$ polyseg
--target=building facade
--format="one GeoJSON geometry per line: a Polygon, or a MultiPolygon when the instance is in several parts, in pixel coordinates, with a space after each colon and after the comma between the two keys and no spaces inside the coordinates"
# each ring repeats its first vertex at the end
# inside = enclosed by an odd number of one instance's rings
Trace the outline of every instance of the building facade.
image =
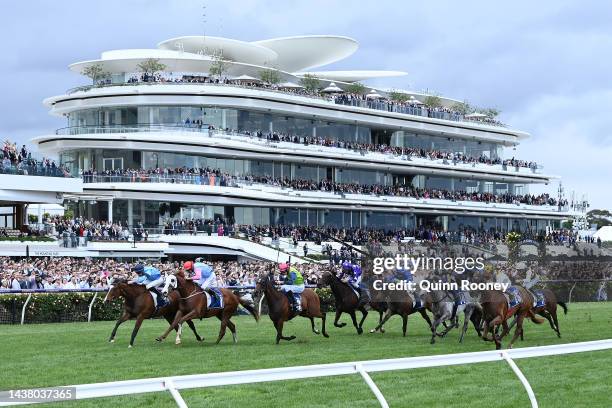
{"type": "Polygon", "coordinates": [[[551,183],[555,177],[543,173],[541,165],[512,158],[511,150],[530,135],[505,125],[479,112],[468,112],[465,105],[453,99],[408,91],[389,91],[362,87],[362,80],[405,74],[397,71],[311,71],[349,56],[358,48],[353,39],[333,36],[304,36],[249,42],[212,37],[182,37],[161,42],[156,49],[122,50],[104,52],[100,59],[72,64],[71,70],[93,76],[93,83],[44,100],[52,114],[66,117],[66,127],[35,139],[40,151],[56,154],[73,175],[84,178],[83,193],[71,203],[78,215],[113,220],[155,229],[172,219],[222,219],[235,224],[330,226],[352,228],[416,230],[426,228],[448,231],[465,229],[493,231],[544,231],[571,215],[563,198],[529,194],[531,184],[551,183]]]}

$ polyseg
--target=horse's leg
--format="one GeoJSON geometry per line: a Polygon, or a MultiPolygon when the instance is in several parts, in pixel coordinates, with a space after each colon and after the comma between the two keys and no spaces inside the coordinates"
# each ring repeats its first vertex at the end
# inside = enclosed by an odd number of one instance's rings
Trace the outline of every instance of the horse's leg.
{"type": "Polygon", "coordinates": [[[430,344],[434,344],[435,342],[436,334],[438,325],[442,322],[443,322],[442,317],[435,319],[434,322],[433,321],[431,329],[432,333],[432,337],[430,343],[430,344]]]}
{"type": "Polygon", "coordinates": [[[508,346],[508,348],[512,349],[513,344],[520,335],[523,329],[523,324],[524,316],[525,315],[521,314],[517,317],[517,323],[515,331],[513,337],[508,346]]]}
{"type": "Polygon", "coordinates": [[[129,315],[125,310],[123,314],[123,315],[117,320],[113,330],[108,341],[112,343],[115,341],[116,332],[117,332],[119,326],[124,322],[128,320],[130,316],[129,315]]]}
{"type": "Polygon", "coordinates": [[[205,339],[198,334],[195,326],[192,320],[189,320],[186,322],[194,334],[198,342],[201,342],[205,339]]]}
{"type": "Polygon", "coordinates": [[[553,322],[555,326],[555,330],[557,334],[557,335],[560,339],[561,337],[558,320],[556,310],[552,311],[554,312],[549,312],[552,317],[553,322]]]}
{"type": "Polygon", "coordinates": [[[382,311],[379,311],[379,331],[384,334],[385,332],[384,328],[382,327],[382,323],[384,312],[384,310],[380,310],[382,311]]]}
{"type": "Polygon", "coordinates": [[[227,316],[223,315],[217,315],[217,316],[220,321],[220,329],[218,337],[215,344],[218,344],[224,336],[225,334],[229,319],[227,316]]]}
{"type": "Polygon", "coordinates": [[[425,308],[424,308],[420,310],[420,313],[425,321],[428,323],[428,327],[430,328],[430,331],[432,327],[432,323],[431,320],[428,315],[425,308]]]}
{"type": "Polygon", "coordinates": [[[321,313],[322,327],[322,333],[325,338],[328,338],[329,336],[326,331],[326,313],[324,312],[321,313]]]}
{"type": "Polygon", "coordinates": [[[341,328],[346,326],[346,323],[338,323],[339,319],[341,316],[342,312],[338,307],[338,305],[337,304],[335,318],[334,322],[334,326],[337,327],[341,328]]]}
{"type": "Polygon", "coordinates": [[[142,313],[140,314],[139,314],[136,320],[132,333],[130,341],[128,348],[132,348],[134,343],[135,338],[143,321],[145,317],[142,313]]]}
{"type": "Polygon", "coordinates": [[[310,316],[307,317],[310,319],[312,332],[316,334],[320,334],[320,332],[315,328],[314,317],[310,316]]]}
{"type": "Polygon", "coordinates": [[[473,310],[472,308],[466,308],[466,310],[464,313],[464,322],[459,341],[461,344],[463,341],[464,336],[468,329],[468,325],[471,319],[471,317],[473,310]]]}
{"type": "Polygon", "coordinates": [[[403,337],[406,337],[407,325],[408,320],[408,316],[409,315],[406,314],[402,315],[403,323],[402,325],[403,337]]]}
{"type": "Polygon", "coordinates": [[[284,322],[283,320],[279,320],[279,321],[275,323],[275,324],[277,331],[277,335],[276,344],[279,344],[280,340],[285,340],[290,341],[296,338],[294,335],[287,337],[282,335],[282,333],[284,322]]]}
{"type": "Polygon", "coordinates": [[[235,324],[228,319],[227,321],[227,325],[231,332],[233,337],[233,342],[236,343],[237,343],[237,335],[236,328],[235,324]]]}
{"type": "Polygon", "coordinates": [[[155,339],[159,342],[161,342],[166,339],[171,330],[175,329],[175,327],[178,327],[178,323],[182,317],[182,311],[178,310],[175,316],[173,321],[161,336],[160,336],[155,339]]]}
{"type": "Polygon", "coordinates": [[[381,333],[385,333],[383,326],[390,318],[393,314],[390,309],[387,309],[383,319],[379,322],[378,326],[370,331],[370,333],[373,333],[380,330],[381,333]]]}
{"type": "Polygon", "coordinates": [[[355,311],[350,311],[349,314],[352,320],[353,324],[357,331],[357,334],[360,335],[363,333],[363,329],[358,325],[356,317],[355,311]]]}
{"type": "MultiPolygon", "coordinates": [[[[364,306],[362,306],[358,309],[362,312],[362,317],[359,323],[359,328],[362,329],[362,327],[365,320],[368,314],[368,312],[364,306]]],[[[362,331],[364,330],[360,330],[362,331]]]]}

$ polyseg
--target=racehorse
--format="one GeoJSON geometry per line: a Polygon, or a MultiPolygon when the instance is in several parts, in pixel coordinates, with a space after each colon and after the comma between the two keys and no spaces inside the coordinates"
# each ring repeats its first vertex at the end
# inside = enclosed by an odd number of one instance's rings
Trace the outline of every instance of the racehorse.
{"type": "Polygon", "coordinates": [[[319,287],[326,286],[330,286],[335,299],[335,313],[334,326],[341,328],[346,326],[346,323],[338,323],[339,319],[343,313],[347,313],[351,317],[353,324],[360,336],[363,332],[362,326],[368,314],[365,304],[361,304],[358,296],[354,290],[346,283],[341,281],[331,270],[323,273],[318,285],[319,287]],[[356,313],[358,309],[362,314],[361,320],[357,324],[356,313]]]}
{"type": "Polygon", "coordinates": [[[436,336],[444,337],[453,328],[458,326],[458,316],[462,311],[464,314],[464,322],[459,341],[461,344],[471,320],[479,336],[481,335],[480,330],[480,325],[481,307],[479,303],[473,301],[467,291],[461,291],[467,299],[465,303],[458,306],[453,320],[448,327],[444,322],[451,319],[455,301],[450,292],[441,290],[430,291],[431,305],[431,310],[435,319],[431,326],[432,336],[430,343],[434,345],[436,336]],[[441,333],[437,333],[437,327],[442,323],[447,328],[441,333]]]}
{"type": "Polygon", "coordinates": [[[431,298],[427,295],[425,301],[422,305],[422,307],[417,309],[415,306],[413,297],[407,292],[406,293],[405,300],[400,302],[388,299],[386,303],[386,309],[384,317],[379,323],[378,326],[370,331],[372,333],[376,331],[384,332],[383,325],[394,315],[401,315],[403,322],[402,329],[404,338],[406,335],[408,316],[416,312],[419,312],[427,323],[431,330],[432,323],[426,311],[427,310],[432,310],[431,298]]]}
{"type": "MultiPolygon", "coordinates": [[[[261,295],[265,297],[268,307],[269,316],[273,323],[277,331],[276,344],[279,344],[280,340],[285,340],[290,341],[296,338],[295,336],[283,336],[282,333],[284,322],[292,319],[299,314],[294,312],[286,295],[275,288],[272,275],[268,273],[259,279],[256,285],[255,292],[255,296],[261,295]]],[[[319,297],[312,289],[306,288],[301,295],[301,302],[302,310],[299,315],[310,319],[312,331],[316,334],[321,333],[315,328],[314,321],[314,317],[321,318],[322,324],[322,333],[324,337],[328,338],[325,325],[326,319],[326,314],[321,311],[319,297]]]]}
{"type": "MultiPolygon", "coordinates": [[[[117,321],[108,341],[113,343],[119,326],[124,322],[132,318],[136,318],[136,322],[132,332],[129,348],[133,346],[135,338],[144,319],[160,316],[162,316],[170,323],[172,323],[178,310],[179,304],[179,297],[178,293],[171,293],[168,297],[168,304],[162,308],[156,309],[153,299],[144,285],[132,284],[128,284],[126,280],[110,279],[108,281],[110,288],[103,302],[108,302],[120,297],[124,298],[124,310],[122,316],[117,321]]],[[[187,323],[199,342],[203,340],[198,334],[192,321],[188,319],[187,323]]],[[[178,327],[176,341],[180,341],[181,327],[178,327]]]]}
{"type": "MultiPolygon", "coordinates": [[[[230,320],[237,310],[239,305],[243,307],[258,321],[259,317],[257,312],[254,307],[252,300],[246,297],[240,297],[232,291],[224,288],[220,288],[223,298],[224,305],[223,308],[208,308],[207,303],[207,297],[205,293],[196,283],[191,280],[186,278],[183,270],[180,270],[173,275],[167,275],[165,285],[161,293],[167,294],[172,289],[177,289],[180,295],[179,309],[173,321],[168,329],[160,336],[156,340],[161,342],[166,338],[170,331],[180,326],[184,322],[196,318],[203,318],[216,317],[221,321],[220,329],[216,344],[223,338],[228,326],[232,334],[234,343],[237,343],[236,329],[234,324],[230,320]]],[[[180,332],[179,337],[177,344],[180,344],[180,332]]]]}
{"type": "Polygon", "coordinates": [[[529,317],[535,324],[541,324],[545,321],[535,316],[533,308],[534,300],[530,292],[521,286],[514,286],[518,289],[521,298],[520,303],[510,309],[505,293],[501,291],[484,291],[481,300],[481,304],[483,313],[484,327],[482,338],[486,341],[494,341],[496,345],[496,349],[501,349],[501,341],[505,335],[509,333],[510,329],[506,321],[511,317],[516,315],[516,328],[513,337],[508,346],[510,349],[519,336],[523,334],[523,321],[525,317],[529,317]],[[498,336],[496,331],[500,324],[503,328],[502,334],[498,336]],[[492,339],[488,339],[488,331],[491,330],[492,335],[492,339]]]}
{"type": "MultiPolygon", "coordinates": [[[[557,305],[562,306],[565,315],[568,311],[566,303],[558,301],[556,295],[550,289],[543,289],[538,291],[534,291],[533,293],[540,292],[544,299],[544,304],[540,306],[534,306],[533,309],[534,313],[546,318],[548,321],[551,327],[560,339],[561,337],[557,315],[557,305]]],[[[516,317],[509,326],[510,330],[516,323],[516,317]]],[[[521,341],[524,337],[521,332],[521,341]]]]}

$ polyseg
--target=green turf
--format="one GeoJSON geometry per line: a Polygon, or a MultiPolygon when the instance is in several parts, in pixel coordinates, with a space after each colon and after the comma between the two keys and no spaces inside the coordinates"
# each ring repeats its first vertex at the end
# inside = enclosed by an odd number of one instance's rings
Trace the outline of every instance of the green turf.
{"type": "MultiPolygon", "coordinates": [[[[480,341],[471,328],[463,345],[458,343],[458,334],[455,330],[435,345],[430,345],[427,326],[420,316],[410,316],[407,338],[400,337],[400,318],[393,318],[387,326],[387,333],[357,335],[352,327],[334,328],[328,323],[329,339],[311,334],[308,321],[300,318],[285,325],[285,333],[299,336],[293,342],[274,345],[275,331],[266,315],[259,324],[247,316],[235,318],[240,343],[233,345],[229,334],[220,345],[212,345],[218,330],[218,321],[211,319],[196,323],[206,339],[203,344],[197,343],[189,331],[185,329],[182,346],[174,346],[172,337],[160,345],[153,340],[164,328],[162,321],[148,321],[144,323],[134,349],[128,349],[127,345],[133,322],[120,327],[117,343],[110,344],[105,341],[114,323],[107,322],[14,326],[0,326],[0,346],[4,356],[0,373],[0,389],[73,384],[222,371],[450,353],[493,349],[493,344],[480,341]]],[[[527,397],[519,381],[504,362],[381,373],[371,375],[393,406],[480,406],[527,406],[527,397]]],[[[263,406],[375,406],[376,401],[359,376],[339,377],[182,391],[189,406],[225,407],[238,405],[247,398],[249,408],[263,406]]],[[[521,360],[517,362],[532,384],[542,407],[587,406],[609,407],[612,388],[612,351],[521,360]]],[[[612,333],[612,303],[588,304],[571,304],[568,316],[559,316],[563,339],[558,339],[549,326],[526,323],[524,342],[516,343],[521,347],[610,338],[612,333]]],[[[170,395],[153,394],[77,402],[59,405],[63,407],[80,406],[174,406],[170,395]]],[[[364,326],[370,328],[376,323],[373,314],[364,326]]]]}

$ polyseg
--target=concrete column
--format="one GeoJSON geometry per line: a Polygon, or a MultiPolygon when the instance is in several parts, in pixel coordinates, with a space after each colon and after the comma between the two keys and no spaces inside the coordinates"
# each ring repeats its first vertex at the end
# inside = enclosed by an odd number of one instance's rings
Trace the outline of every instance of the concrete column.
{"type": "Polygon", "coordinates": [[[108,223],[112,224],[113,222],[113,200],[109,200],[108,203],[108,223]]]}
{"type": "Polygon", "coordinates": [[[128,224],[130,228],[133,228],[134,224],[133,219],[133,202],[132,198],[127,200],[128,204],[128,211],[127,209],[128,215],[128,224]]]}

